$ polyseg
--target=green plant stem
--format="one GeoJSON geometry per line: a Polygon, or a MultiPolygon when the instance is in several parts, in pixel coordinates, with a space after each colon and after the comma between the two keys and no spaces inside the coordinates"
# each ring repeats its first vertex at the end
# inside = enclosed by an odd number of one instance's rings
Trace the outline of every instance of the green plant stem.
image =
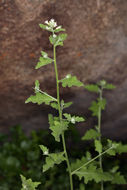
{"type": "MultiPolygon", "coordinates": [[[[60,104],[60,95],[59,86],[58,71],[56,61],[56,48],[54,44],[53,49],[54,59],[54,63],[56,78],[57,92],[57,100],[58,104],[59,116],[60,122],[62,122],[62,112],[60,104]]],[[[66,161],[68,169],[70,181],[70,186],[71,190],[73,190],[73,181],[71,173],[71,169],[69,161],[67,152],[66,147],[64,133],[62,135],[62,141],[64,152],[66,159],[66,161]]]]}
{"type": "MultiPolygon", "coordinates": [[[[99,106],[98,119],[98,130],[100,134],[99,138],[100,144],[102,140],[101,139],[101,115],[102,109],[101,111],[101,106],[99,106]]],[[[100,168],[103,172],[102,159],[102,154],[99,158],[99,162],[100,168]]],[[[102,99],[102,89],[101,87],[99,96],[100,102],[102,99]]],[[[104,185],[102,180],[101,183],[101,190],[104,190],[104,185]]]]}
{"type": "Polygon", "coordinates": [[[106,153],[111,149],[114,148],[113,146],[109,148],[103,152],[92,159],[91,160],[84,164],[80,167],[75,170],[71,173],[72,175],[76,173],[77,171],[86,166],[98,158],[106,153]]]}

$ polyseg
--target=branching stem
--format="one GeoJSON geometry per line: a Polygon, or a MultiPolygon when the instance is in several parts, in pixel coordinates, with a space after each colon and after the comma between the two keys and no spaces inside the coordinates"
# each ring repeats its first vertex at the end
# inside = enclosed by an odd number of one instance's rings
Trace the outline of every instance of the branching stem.
{"type": "MultiPolygon", "coordinates": [[[[58,105],[59,117],[61,123],[62,121],[62,112],[60,104],[60,95],[59,86],[58,71],[56,61],[56,48],[54,44],[53,48],[54,60],[54,65],[56,77],[57,92],[57,99],[58,105]]],[[[64,152],[66,159],[66,161],[68,169],[70,181],[70,189],[73,190],[73,181],[71,173],[71,169],[69,161],[67,152],[66,147],[64,133],[62,135],[62,141],[64,152]]]]}

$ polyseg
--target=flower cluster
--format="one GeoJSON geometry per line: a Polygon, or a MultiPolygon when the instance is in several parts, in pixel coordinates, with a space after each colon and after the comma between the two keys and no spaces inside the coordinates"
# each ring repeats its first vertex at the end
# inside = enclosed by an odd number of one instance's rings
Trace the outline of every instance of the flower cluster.
{"type": "Polygon", "coordinates": [[[49,25],[46,27],[47,30],[53,30],[55,27],[56,29],[60,29],[61,28],[61,26],[59,26],[57,27],[57,22],[55,22],[55,20],[53,19],[50,20],[49,22],[48,20],[45,21],[45,24],[49,25]],[[57,27],[57,28],[56,27],[57,27]]]}

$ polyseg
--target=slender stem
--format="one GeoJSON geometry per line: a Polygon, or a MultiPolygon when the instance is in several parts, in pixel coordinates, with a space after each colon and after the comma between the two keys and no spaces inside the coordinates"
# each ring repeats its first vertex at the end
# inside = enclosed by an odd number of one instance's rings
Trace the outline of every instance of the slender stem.
{"type": "Polygon", "coordinates": [[[72,175],[76,173],[77,171],[86,166],[98,158],[103,155],[111,149],[114,148],[113,146],[109,148],[103,152],[92,159],[86,163],[84,164],[80,167],[75,170],[71,173],[72,175]]]}
{"type": "MultiPolygon", "coordinates": [[[[61,124],[62,122],[62,112],[60,104],[60,97],[59,84],[58,75],[58,71],[56,61],[56,48],[54,44],[53,48],[54,58],[54,63],[56,78],[57,92],[57,99],[58,105],[59,117],[61,124]]],[[[71,173],[71,169],[69,161],[67,152],[66,147],[64,133],[62,133],[62,141],[65,157],[66,157],[66,161],[68,169],[70,181],[70,186],[71,190],[73,190],[73,181],[71,173]]]]}
{"type": "MultiPolygon", "coordinates": [[[[101,111],[101,106],[99,106],[98,119],[98,130],[100,134],[99,138],[100,144],[102,140],[101,139],[101,115],[102,109],[101,111]]],[[[99,162],[100,168],[103,172],[102,159],[102,154],[99,158],[99,162]]],[[[99,98],[101,102],[102,99],[102,88],[100,89],[100,93],[99,98]]],[[[102,180],[101,183],[101,190],[104,190],[104,185],[102,180]]]]}

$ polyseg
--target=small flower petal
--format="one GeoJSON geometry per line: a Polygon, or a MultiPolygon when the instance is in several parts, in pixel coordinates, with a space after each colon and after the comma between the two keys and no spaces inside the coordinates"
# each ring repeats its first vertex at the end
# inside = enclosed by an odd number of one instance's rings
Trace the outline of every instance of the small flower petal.
{"type": "Polygon", "coordinates": [[[61,26],[59,26],[55,29],[61,29],[61,26]]]}
{"type": "Polygon", "coordinates": [[[53,34],[53,38],[56,38],[58,36],[55,34],[53,34]]]}
{"type": "Polygon", "coordinates": [[[49,23],[47,19],[45,22],[48,26],[49,23]]]}

